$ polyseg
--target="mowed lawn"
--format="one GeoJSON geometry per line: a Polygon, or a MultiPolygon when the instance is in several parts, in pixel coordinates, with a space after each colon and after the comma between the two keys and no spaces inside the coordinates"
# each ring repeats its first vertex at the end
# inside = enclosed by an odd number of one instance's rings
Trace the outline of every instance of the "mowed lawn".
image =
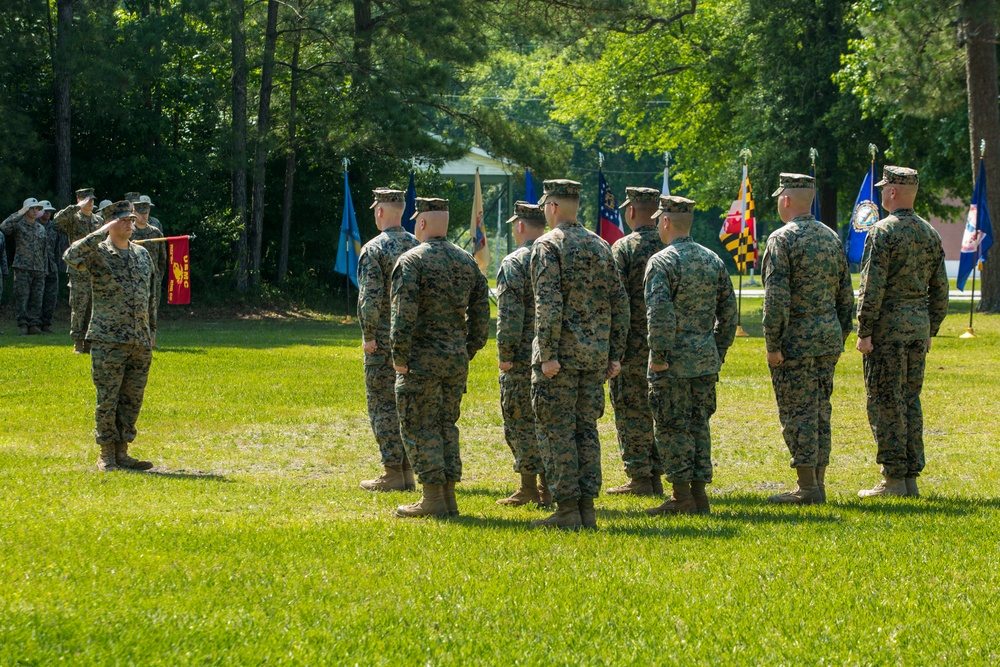
{"type": "MultiPolygon", "coordinates": [[[[834,402],[834,454],[828,477],[829,505],[806,508],[768,507],[764,498],[794,481],[780,433],[760,335],[759,302],[745,301],[745,327],[756,337],[737,341],[722,372],[713,431],[716,472],[710,517],[650,518],[641,511],[660,499],[598,498],[598,532],[538,532],[527,527],[543,511],[494,505],[516,486],[509,452],[502,439],[494,341],[474,360],[460,425],[466,477],[457,489],[462,516],[451,520],[398,520],[391,511],[417,494],[368,495],[356,485],[379,471],[377,452],[366,419],[359,330],[330,319],[164,323],[133,451],[156,462],[155,474],[96,473],[89,357],[74,356],[65,336],[16,338],[12,322],[0,323],[0,665],[98,664],[780,664],[996,664],[1000,659],[1000,512],[997,461],[1000,318],[977,317],[978,340],[960,340],[967,306],[956,304],[929,356],[924,403],[928,466],[920,482],[923,498],[859,501],[855,492],[878,481],[875,450],[865,413],[861,365],[852,337],[839,367],[834,402]]],[[[605,489],[624,480],[609,403],[601,425],[605,489]]]]}

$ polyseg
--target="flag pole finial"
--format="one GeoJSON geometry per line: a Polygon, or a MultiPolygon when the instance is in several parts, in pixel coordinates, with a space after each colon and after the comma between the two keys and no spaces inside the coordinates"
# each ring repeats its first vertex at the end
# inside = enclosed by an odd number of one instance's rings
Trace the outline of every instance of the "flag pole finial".
{"type": "Polygon", "coordinates": [[[739,155],[744,160],[744,165],[748,165],[748,160],[752,157],[752,153],[750,149],[745,147],[741,150],[739,155]]]}
{"type": "Polygon", "coordinates": [[[986,147],[986,143],[985,139],[981,139],[980,142],[979,146],[980,152],[980,159],[983,159],[985,154],[986,147]]]}
{"type": "Polygon", "coordinates": [[[603,166],[605,159],[603,152],[599,151],[598,152],[599,168],[603,168],[603,166]]]}
{"type": "Polygon", "coordinates": [[[346,172],[348,171],[348,167],[350,163],[350,159],[344,156],[343,161],[343,171],[346,172]]]}
{"type": "Polygon", "coordinates": [[[816,164],[816,160],[818,157],[819,153],[816,148],[812,147],[809,151],[811,161],[811,165],[815,168],[816,164]]]}
{"type": "Polygon", "coordinates": [[[664,151],[664,156],[665,166],[667,167],[669,166],[669,162],[671,155],[672,154],[668,151],[664,151]]]}
{"type": "Polygon", "coordinates": [[[874,163],[878,149],[874,143],[869,143],[868,149],[872,159],[873,164],[874,163]]]}

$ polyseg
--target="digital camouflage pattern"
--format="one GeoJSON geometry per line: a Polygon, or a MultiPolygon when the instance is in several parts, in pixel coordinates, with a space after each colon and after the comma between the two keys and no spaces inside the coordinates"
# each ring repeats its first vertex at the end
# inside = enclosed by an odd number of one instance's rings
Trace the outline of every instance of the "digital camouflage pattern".
{"type": "Polygon", "coordinates": [[[9,270],[8,265],[6,251],[6,240],[5,235],[0,231],[0,305],[3,301],[3,286],[4,276],[8,275],[9,270]]]}
{"type": "Polygon", "coordinates": [[[779,173],[779,187],[772,193],[771,197],[776,197],[782,193],[786,189],[815,189],[815,178],[809,175],[794,173],[779,173]]]}
{"type": "MultiPolygon", "coordinates": [[[[77,275],[68,266],[69,280],[69,302],[71,310],[70,333],[73,339],[82,341],[89,327],[91,314],[91,290],[89,280],[77,275]]],[[[95,212],[88,216],[83,214],[78,205],[71,205],[54,214],[53,219],[59,227],[67,236],[71,244],[85,237],[103,226],[105,220],[95,212]]]]}
{"type": "Polygon", "coordinates": [[[716,408],[715,386],[721,365],[735,337],[737,310],[731,282],[724,265],[717,255],[686,236],[676,239],[650,259],[645,278],[650,364],[670,364],[666,372],[649,371],[649,398],[654,420],[654,437],[667,480],[673,484],[696,481],[712,482],[711,445],[709,421],[716,408]]]}
{"type": "Polygon", "coordinates": [[[767,352],[782,352],[784,362],[770,369],[784,440],[791,455],[791,467],[828,466],[831,447],[831,402],[835,367],[853,325],[854,300],[848,263],[839,236],[810,215],[796,217],[769,236],[762,260],[762,273],[765,291],[763,321],[767,352]]]}
{"type": "Polygon", "coordinates": [[[949,286],[945,265],[945,255],[939,234],[911,209],[898,209],[871,227],[865,243],[857,310],[859,339],[871,336],[873,342],[925,340],[936,335],[947,312],[949,286]]]}
{"type": "Polygon", "coordinates": [[[68,235],[71,244],[103,226],[105,221],[100,215],[95,212],[88,216],[83,214],[78,205],[71,205],[54,214],[53,218],[61,230],[68,235]]]}
{"type": "Polygon", "coordinates": [[[496,335],[499,361],[514,363],[512,370],[501,372],[499,377],[501,406],[506,441],[514,457],[514,471],[525,474],[544,473],[535,432],[535,420],[531,405],[531,351],[535,328],[534,315],[535,304],[530,275],[530,258],[533,241],[528,241],[504,258],[499,268],[496,285],[497,305],[496,335]]]}
{"type": "Polygon", "coordinates": [[[874,184],[877,188],[886,185],[891,185],[895,184],[902,185],[919,185],[919,176],[918,171],[910,168],[896,166],[886,165],[883,170],[883,179],[874,184]]]}
{"type": "MultiPolygon", "coordinates": [[[[167,241],[141,244],[143,248],[147,251],[153,264],[154,274],[152,281],[152,296],[155,307],[154,320],[157,316],[161,297],[161,291],[164,278],[167,274],[169,245],[167,241]]],[[[148,224],[143,229],[135,224],[131,240],[137,241],[164,237],[162,231],[153,224],[148,224]]]]}
{"type": "Polygon", "coordinates": [[[944,261],[945,256],[938,233],[911,209],[899,209],[874,225],[869,232],[864,250],[858,308],[858,334],[860,338],[871,337],[874,350],[863,359],[869,421],[878,449],[877,459],[886,477],[899,478],[917,475],[924,467],[922,432],[923,421],[920,401],[924,372],[927,340],[936,335],[947,312],[949,286],[944,261]]]}
{"type": "Polygon", "coordinates": [[[167,233],[166,228],[162,222],[157,218],[149,214],[148,219],[148,223],[153,226],[157,227],[165,236],[167,233]]]}
{"type": "Polygon", "coordinates": [[[735,337],[737,312],[732,283],[721,259],[713,252],[694,242],[690,236],[676,239],[651,258],[647,266],[644,285],[648,327],[649,363],[658,365],[669,364],[668,370],[661,373],[650,373],[649,379],[654,382],[662,377],[689,378],[717,374],[735,337]]]}
{"type": "Polygon", "coordinates": [[[543,194],[538,201],[539,206],[543,206],[549,197],[567,197],[571,198],[580,196],[582,185],[581,183],[568,179],[552,179],[543,181],[543,194]]]}
{"type": "Polygon", "coordinates": [[[763,325],[767,352],[781,352],[786,359],[842,354],[846,340],[853,328],[854,299],[849,266],[841,243],[836,233],[809,214],[795,218],[769,236],[763,256],[761,271],[764,283],[763,325]]]}
{"type": "Polygon", "coordinates": [[[131,243],[126,251],[117,249],[106,234],[93,233],[72,244],[64,255],[64,260],[78,275],[88,277],[93,296],[92,318],[86,334],[86,340],[105,343],[118,343],[151,347],[156,330],[156,309],[153,300],[151,285],[155,272],[149,253],[142,247],[131,243]]]}
{"type": "MultiPolygon", "coordinates": [[[[647,379],[648,349],[644,282],[646,266],[650,258],[665,247],[655,226],[645,225],[612,244],[612,252],[617,272],[629,298],[630,322],[620,374],[609,383],[611,401],[614,409],[617,434],[626,474],[631,479],[663,474],[653,436],[653,420],[649,405],[647,379]]],[[[659,192],[648,188],[629,188],[631,197],[642,203],[658,202],[659,192]]]]}
{"type": "Polygon", "coordinates": [[[0,225],[0,232],[11,238],[14,244],[14,256],[11,268],[44,273],[48,266],[48,233],[46,227],[36,220],[30,222],[24,214],[14,213],[7,217],[0,225]]]}
{"type": "Polygon", "coordinates": [[[873,351],[863,358],[864,377],[867,397],[867,412],[872,432],[877,444],[877,463],[881,464],[883,476],[899,479],[918,476],[925,466],[923,431],[923,419],[920,399],[927,351],[925,341],[891,341],[875,345],[873,351]]]}
{"type": "Polygon", "coordinates": [[[678,196],[672,195],[660,195],[659,200],[659,208],[651,217],[655,219],[660,217],[666,213],[686,213],[693,212],[696,202],[693,200],[678,196]]]}
{"type": "MultiPolygon", "coordinates": [[[[138,344],[95,342],[91,350],[92,378],[97,392],[97,406],[95,412],[95,437],[98,445],[116,443],[130,444],[136,437],[136,424],[142,405],[152,357],[150,346],[138,344]]],[[[95,305],[101,301],[103,294],[95,291],[95,305]]]]}
{"type": "Polygon", "coordinates": [[[407,456],[421,484],[441,484],[460,481],[462,470],[457,423],[462,396],[465,391],[469,360],[487,343],[490,315],[488,284],[472,256],[443,237],[432,237],[401,255],[392,272],[390,341],[394,365],[408,367],[409,373],[397,375],[395,387],[401,434],[407,456]]]}
{"type": "Polygon", "coordinates": [[[532,401],[536,419],[536,434],[553,498],[556,502],[597,497],[601,485],[600,448],[596,424],[604,410],[604,378],[610,361],[620,361],[624,355],[630,317],[628,297],[617,274],[609,244],[574,221],[561,224],[535,241],[532,249],[530,267],[534,296],[536,322],[532,356],[532,401]],[[562,368],[552,380],[541,373],[541,363],[556,359],[562,368]]]}
{"type": "Polygon", "coordinates": [[[48,238],[47,259],[47,267],[44,280],[41,314],[41,327],[49,327],[52,323],[56,302],[58,298],[59,282],[59,264],[61,260],[59,251],[60,241],[60,231],[55,221],[50,219],[45,226],[48,238]]]}
{"type": "Polygon", "coordinates": [[[385,466],[394,466],[403,463],[404,447],[401,439],[395,392],[396,374],[392,366],[390,342],[391,287],[392,271],[399,256],[419,244],[416,238],[398,225],[387,229],[365,244],[359,256],[358,267],[358,317],[364,341],[376,341],[377,351],[364,356],[366,396],[370,424],[380,451],[381,462],[385,466]]]}

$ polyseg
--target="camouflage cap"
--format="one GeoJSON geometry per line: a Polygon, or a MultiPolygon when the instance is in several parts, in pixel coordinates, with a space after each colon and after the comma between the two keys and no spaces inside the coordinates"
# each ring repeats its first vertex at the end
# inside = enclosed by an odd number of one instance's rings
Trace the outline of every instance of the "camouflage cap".
{"type": "Polygon", "coordinates": [[[815,185],[815,178],[809,175],[794,173],[779,173],[779,188],[770,196],[775,197],[779,195],[786,189],[814,189],[815,185]]]}
{"type": "Polygon", "coordinates": [[[378,188],[372,191],[373,193],[374,200],[370,207],[370,208],[374,208],[381,203],[404,203],[406,194],[404,191],[385,188],[378,188]]]}
{"type": "Polygon", "coordinates": [[[127,200],[122,200],[109,205],[105,217],[109,220],[120,219],[130,217],[135,217],[133,211],[133,203],[127,200]]]}
{"type": "Polygon", "coordinates": [[[544,194],[538,201],[538,205],[543,205],[547,201],[549,197],[566,197],[579,198],[582,185],[580,182],[567,179],[553,179],[543,181],[544,194]]]}
{"type": "Polygon", "coordinates": [[[693,212],[696,201],[682,197],[670,195],[659,195],[659,209],[650,217],[654,219],[658,218],[667,213],[688,213],[693,212]]]}
{"type": "Polygon", "coordinates": [[[416,200],[416,210],[411,219],[416,219],[420,213],[431,212],[447,212],[449,209],[449,200],[438,198],[424,198],[418,197],[416,200]]]}
{"type": "Polygon", "coordinates": [[[77,200],[81,200],[89,198],[91,199],[95,199],[94,188],[82,188],[75,191],[75,195],[77,200]]]}
{"type": "Polygon", "coordinates": [[[112,203],[114,203],[109,200],[102,200],[97,208],[98,211],[102,211],[112,204],[112,203]]]}
{"type": "Polygon", "coordinates": [[[140,192],[126,192],[125,195],[125,199],[133,203],[137,202],[140,197],[140,192]]]}
{"type": "Polygon", "coordinates": [[[531,204],[525,201],[516,201],[514,208],[514,214],[505,222],[508,224],[515,222],[519,217],[527,220],[545,221],[544,213],[544,209],[540,206],[536,204],[531,204]]]}
{"type": "Polygon", "coordinates": [[[886,185],[919,185],[918,171],[910,168],[895,166],[884,166],[882,180],[876,183],[875,186],[880,187],[886,185]]]}
{"type": "Polygon", "coordinates": [[[658,203],[661,194],[658,189],[646,187],[626,187],[626,198],[623,203],[619,206],[620,209],[633,204],[654,204],[658,203]]]}
{"type": "Polygon", "coordinates": [[[155,206],[151,201],[150,197],[147,195],[142,195],[133,203],[145,204],[151,207],[155,206]]]}

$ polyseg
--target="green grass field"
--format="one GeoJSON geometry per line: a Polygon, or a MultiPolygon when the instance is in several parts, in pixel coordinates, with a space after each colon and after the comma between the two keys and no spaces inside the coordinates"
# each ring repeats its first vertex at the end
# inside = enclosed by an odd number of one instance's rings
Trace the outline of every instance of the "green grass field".
{"type": "MultiPolygon", "coordinates": [[[[451,520],[398,520],[390,512],[417,494],[367,495],[356,484],[376,473],[378,460],[366,419],[358,328],[323,319],[164,323],[134,452],[157,463],[155,474],[96,473],[89,357],[73,356],[64,336],[17,338],[11,321],[0,323],[0,499],[0,665],[99,664],[810,664],[991,665],[1000,661],[1000,616],[995,611],[1000,572],[996,394],[1000,381],[1000,318],[978,317],[976,341],[958,340],[965,326],[965,307],[957,303],[931,353],[924,393],[928,462],[920,498],[859,502],[855,492],[878,481],[875,452],[864,409],[860,358],[851,341],[839,367],[834,402],[834,452],[825,507],[781,508],[764,505],[766,495],[793,484],[765,365],[757,302],[746,301],[744,326],[757,337],[738,341],[723,371],[713,429],[716,470],[711,517],[650,518],[641,511],[660,500],[600,497],[597,532],[553,533],[528,530],[540,509],[501,509],[493,503],[515,488],[510,456],[503,442],[493,343],[474,360],[461,423],[465,478],[458,488],[462,516],[451,520]]],[[[601,424],[606,488],[624,481],[609,405],[601,424]]]]}

